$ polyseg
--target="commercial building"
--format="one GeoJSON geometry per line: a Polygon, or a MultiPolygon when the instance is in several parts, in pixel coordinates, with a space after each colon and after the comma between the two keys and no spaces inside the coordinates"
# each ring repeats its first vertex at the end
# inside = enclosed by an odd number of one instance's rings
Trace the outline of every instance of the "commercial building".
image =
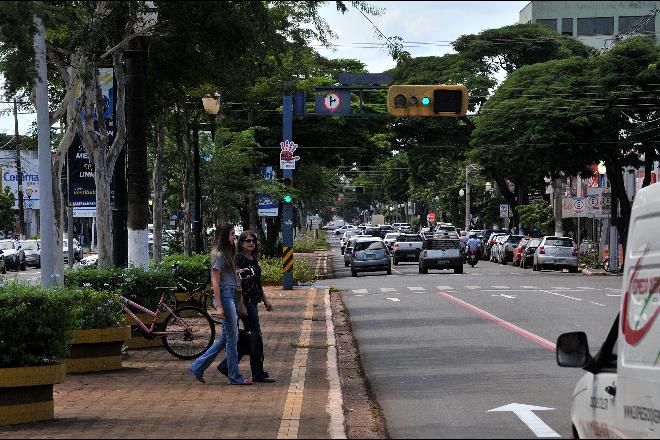
{"type": "Polygon", "coordinates": [[[597,49],[601,49],[615,42],[618,36],[631,33],[650,36],[655,39],[656,43],[660,45],[660,37],[656,31],[660,26],[660,14],[655,13],[660,6],[660,1],[532,1],[520,11],[519,20],[520,24],[533,23],[542,24],[561,34],[574,37],[584,43],[597,49]]]}

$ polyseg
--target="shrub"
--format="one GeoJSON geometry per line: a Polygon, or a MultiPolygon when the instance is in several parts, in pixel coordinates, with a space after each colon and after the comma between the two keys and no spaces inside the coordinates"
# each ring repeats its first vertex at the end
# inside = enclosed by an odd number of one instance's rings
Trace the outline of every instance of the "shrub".
{"type": "Polygon", "coordinates": [[[72,301],[73,329],[80,330],[99,328],[114,327],[123,325],[124,319],[124,314],[118,291],[97,291],[87,288],[78,290],[69,290],[67,294],[69,295],[72,301]]]}
{"type": "Polygon", "coordinates": [[[85,268],[71,269],[65,268],[65,285],[69,287],[88,287],[96,291],[107,290],[114,290],[119,289],[122,281],[123,270],[120,268],[105,269],[93,268],[85,268]]]}
{"type": "Polygon", "coordinates": [[[171,271],[173,264],[178,263],[178,268],[180,276],[189,281],[199,284],[206,284],[209,282],[210,272],[210,254],[197,254],[189,257],[182,254],[174,254],[163,258],[162,262],[153,266],[164,271],[171,271]]]}
{"type": "Polygon", "coordinates": [[[34,366],[48,364],[65,355],[73,327],[72,298],[68,290],[43,290],[37,287],[18,284],[8,284],[0,288],[0,355],[0,368],[34,366]]]}
{"type": "MultiPolygon", "coordinates": [[[[259,260],[259,263],[262,270],[262,274],[261,279],[263,283],[281,283],[283,278],[282,267],[282,259],[273,258],[259,260]]],[[[307,267],[301,260],[294,260],[293,274],[294,282],[300,285],[310,285],[315,279],[315,273],[307,267]]]]}
{"type": "Polygon", "coordinates": [[[313,253],[317,247],[317,243],[315,238],[314,238],[313,234],[307,233],[308,234],[303,234],[296,237],[294,241],[294,245],[293,247],[295,252],[306,253],[313,253]]]}

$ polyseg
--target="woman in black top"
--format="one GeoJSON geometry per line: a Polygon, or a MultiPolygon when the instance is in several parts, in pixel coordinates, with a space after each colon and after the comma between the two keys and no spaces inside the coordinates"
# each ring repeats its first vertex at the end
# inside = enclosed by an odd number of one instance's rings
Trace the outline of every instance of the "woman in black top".
{"type": "MultiPolygon", "coordinates": [[[[263,302],[267,311],[272,312],[273,308],[261,285],[261,269],[258,262],[258,246],[256,233],[250,230],[245,230],[238,239],[238,252],[236,256],[236,266],[240,269],[251,269],[250,275],[242,279],[242,295],[244,304],[247,311],[247,316],[241,316],[245,329],[257,335],[261,350],[261,356],[251,356],[250,360],[253,382],[264,382],[271,383],[276,381],[263,370],[263,345],[258,310],[258,303],[263,302]]],[[[217,367],[222,374],[227,374],[226,360],[217,367]]]]}

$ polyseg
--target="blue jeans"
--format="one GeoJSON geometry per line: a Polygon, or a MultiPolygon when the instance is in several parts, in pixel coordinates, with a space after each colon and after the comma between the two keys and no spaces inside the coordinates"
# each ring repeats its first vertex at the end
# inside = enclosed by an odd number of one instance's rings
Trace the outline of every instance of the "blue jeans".
{"type": "Polygon", "coordinates": [[[194,374],[201,375],[205,371],[216,358],[222,349],[226,347],[228,370],[228,375],[230,384],[240,384],[245,380],[244,376],[240,374],[238,363],[239,363],[237,346],[238,342],[238,319],[235,301],[236,291],[234,287],[221,288],[221,304],[225,318],[221,322],[222,330],[222,334],[205,353],[194,361],[189,368],[194,374]]]}
{"type": "MultiPolygon", "coordinates": [[[[245,329],[257,335],[261,335],[260,323],[257,304],[251,303],[246,304],[247,316],[247,320],[245,317],[241,317],[245,329]]],[[[268,373],[264,372],[263,365],[264,360],[263,356],[257,357],[251,355],[250,360],[251,370],[253,379],[259,379],[269,377],[268,373]]],[[[227,358],[217,367],[219,371],[223,372],[223,374],[227,372],[227,358]]],[[[239,356],[239,363],[242,357],[243,356],[239,356]]]]}

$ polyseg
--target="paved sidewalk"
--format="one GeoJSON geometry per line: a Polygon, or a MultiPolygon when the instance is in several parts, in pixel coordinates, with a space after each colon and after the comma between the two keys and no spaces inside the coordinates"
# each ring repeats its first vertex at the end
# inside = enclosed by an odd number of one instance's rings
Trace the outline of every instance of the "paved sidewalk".
{"type": "MultiPolygon", "coordinates": [[[[329,387],[327,364],[328,349],[324,289],[304,289],[287,291],[274,287],[267,287],[276,311],[269,313],[260,305],[260,314],[265,347],[265,368],[278,382],[273,384],[258,383],[252,386],[230,386],[215,368],[221,357],[205,372],[206,385],[199,383],[183,369],[191,362],[176,359],[162,348],[130,350],[124,358],[124,369],[114,372],[68,375],[65,382],[54,387],[56,419],[52,421],[0,428],[0,438],[289,438],[329,438],[330,415],[328,411],[329,387]]],[[[241,363],[241,372],[250,377],[249,358],[245,357],[241,363]]]]}

